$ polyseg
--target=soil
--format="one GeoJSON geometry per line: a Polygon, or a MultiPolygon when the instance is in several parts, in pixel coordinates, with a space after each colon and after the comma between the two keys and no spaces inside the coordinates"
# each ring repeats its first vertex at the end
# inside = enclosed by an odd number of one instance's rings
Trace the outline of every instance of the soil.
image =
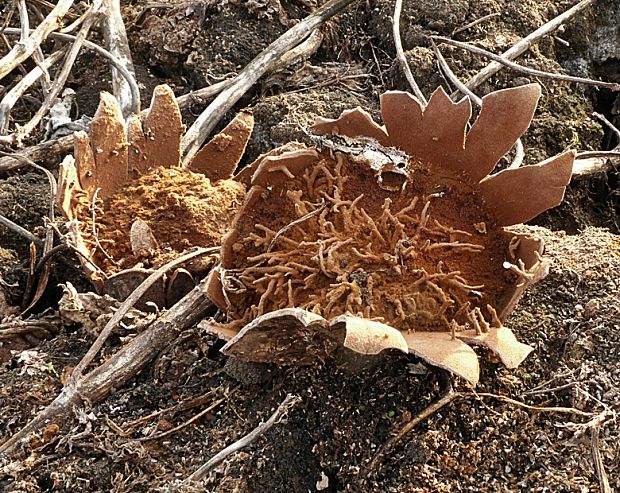
{"type": "MultiPolygon", "coordinates": [[[[72,417],[50,424],[30,438],[13,458],[0,462],[0,490],[8,492],[163,492],[266,419],[288,393],[300,396],[303,401],[267,433],[214,469],[203,484],[188,491],[229,492],[309,492],[602,491],[593,452],[597,444],[611,489],[620,489],[620,423],[614,418],[620,410],[620,199],[617,169],[571,180],[564,203],[517,230],[542,236],[553,264],[549,275],[528,290],[505,324],[535,349],[518,369],[505,369],[489,352],[478,348],[482,374],[474,395],[462,396],[421,422],[370,471],[368,466],[378,450],[412,418],[442,394],[446,375],[414,358],[396,352],[346,365],[331,361],[306,368],[239,363],[219,353],[222,343],[195,327],[183,332],[135,379],[105,399],[76,408],[72,417]],[[501,400],[497,396],[544,408],[572,408],[594,414],[590,417],[559,411],[543,412],[501,400]],[[596,415],[602,418],[597,443],[593,438],[596,425],[586,425],[596,415]],[[147,439],[167,430],[174,430],[163,438],[147,439]],[[209,407],[200,418],[174,431],[209,407]]],[[[242,165],[289,139],[312,143],[305,131],[317,116],[337,117],[341,111],[361,105],[379,121],[378,96],[386,90],[409,88],[394,55],[391,21],[393,0],[373,0],[354,4],[326,24],[321,49],[308,60],[263,78],[221,122],[221,127],[243,108],[251,108],[257,123],[242,165]]],[[[296,20],[308,14],[311,3],[270,0],[148,3],[144,0],[126,0],[122,4],[144,107],[156,83],[169,83],[178,96],[237,72],[296,20]]],[[[423,93],[429,96],[439,84],[452,91],[437,70],[428,34],[451,36],[454,30],[488,14],[501,13],[453,36],[499,53],[575,3],[569,0],[455,0],[405,3],[400,23],[405,53],[423,93]]],[[[0,444],[18,430],[57,396],[70,372],[94,341],[94,333],[81,324],[63,320],[48,337],[23,339],[12,350],[0,365],[0,444]]],[[[616,137],[591,116],[595,110],[619,125],[620,101],[616,92],[540,79],[544,91],[532,125],[523,138],[528,165],[570,148],[585,150],[611,149],[617,145],[616,137]]],[[[518,58],[520,63],[544,70],[620,82],[619,3],[615,0],[601,0],[518,58]]],[[[0,177],[0,213],[42,238],[49,205],[48,178],[25,168],[0,177]]],[[[25,240],[0,226],[0,289],[0,308],[21,304],[30,271],[30,248],[25,240]]],[[[91,53],[81,54],[68,85],[77,92],[76,116],[95,113],[99,90],[111,90],[107,64],[91,53]]],[[[54,256],[47,292],[30,315],[34,320],[57,310],[62,284],[70,283],[83,293],[91,288],[81,273],[78,260],[65,252],[54,256]]],[[[465,51],[441,45],[442,53],[458,77],[465,81],[487,62],[465,51]]],[[[478,88],[477,95],[537,80],[504,69],[478,88]]],[[[16,109],[14,125],[25,122],[38,107],[37,93],[16,109]]],[[[131,335],[114,333],[98,357],[104,362],[131,335]]],[[[183,115],[189,125],[206,103],[197,103],[183,115]]],[[[18,71],[1,81],[0,96],[17,81],[18,71]]],[[[453,378],[457,391],[472,392],[463,381],[453,378]]],[[[0,312],[1,330],[14,319],[0,312]]]]}
{"type": "Polygon", "coordinates": [[[212,184],[204,175],[192,172],[186,169],[157,167],[137,179],[131,181],[119,192],[105,201],[99,224],[98,240],[106,254],[99,249],[94,260],[108,275],[137,266],[158,268],[182,252],[197,246],[208,248],[219,245],[222,237],[243,200],[246,188],[241,184],[231,180],[221,180],[212,184]],[[152,248],[145,252],[135,251],[130,240],[132,225],[138,219],[146,223],[155,241],[152,248]]]}

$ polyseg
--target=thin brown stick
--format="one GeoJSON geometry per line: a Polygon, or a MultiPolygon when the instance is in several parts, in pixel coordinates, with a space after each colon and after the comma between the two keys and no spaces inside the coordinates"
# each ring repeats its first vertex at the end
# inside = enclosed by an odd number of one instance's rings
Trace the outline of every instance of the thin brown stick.
{"type": "Polygon", "coordinates": [[[582,411],[571,407],[554,407],[534,406],[512,399],[508,397],[490,393],[461,392],[460,395],[464,397],[472,396],[477,397],[483,397],[490,398],[536,412],[549,413],[569,414],[573,414],[584,417],[591,417],[596,416],[596,413],[582,411]]]}
{"type": "Polygon", "coordinates": [[[83,376],[85,370],[99,352],[117,324],[121,322],[126,313],[133,307],[155,282],[156,282],[169,270],[192,259],[202,255],[215,253],[219,251],[219,247],[213,247],[209,248],[202,248],[184,255],[170,262],[159,268],[148,277],[131,293],[114,314],[102,330],[96,340],[82,359],[75,367],[68,381],[68,385],[72,385],[83,376]]]}
{"type": "Polygon", "coordinates": [[[599,435],[601,427],[601,423],[599,422],[590,427],[591,443],[591,448],[593,459],[595,469],[601,492],[602,493],[614,493],[610,485],[609,480],[600,451],[599,439],[599,435]]]}
{"type": "Polygon", "coordinates": [[[570,388],[571,388],[579,384],[579,382],[574,381],[566,384],[550,388],[533,389],[533,390],[523,392],[522,395],[537,395],[556,392],[570,388]]]}
{"type": "Polygon", "coordinates": [[[70,415],[74,407],[88,401],[92,404],[109,394],[112,389],[121,387],[138,373],[167,345],[183,330],[195,324],[204,317],[213,306],[205,295],[206,283],[203,282],[171,308],[165,312],[147,328],[136,336],[103,364],[77,381],[68,382],[53,402],[40,412],[22,429],[0,445],[0,458],[13,454],[21,443],[26,440],[35,432],[52,422],[57,422],[70,415]]]}
{"type": "Polygon", "coordinates": [[[399,442],[412,430],[420,423],[453,401],[453,400],[462,395],[461,393],[453,391],[451,385],[448,390],[435,402],[424,409],[419,413],[386,442],[382,445],[376,453],[368,466],[368,472],[374,471],[386,454],[390,453],[399,442]]]}
{"type": "MultiPolygon", "coordinates": [[[[121,14],[119,0],[103,0],[103,12],[102,27],[105,41],[108,51],[124,64],[127,70],[135,80],[135,73],[123,18],[121,14]]],[[[131,89],[128,82],[116,68],[112,67],[112,78],[113,94],[119,102],[121,108],[124,116],[126,117],[133,112],[138,113],[139,107],[133,107],[131,89]]]]}
{"type": "MultiPolygon", "coordinates": [[[[7,55],[0,59],[0,80],[2,79],[20,64],[32,55],[46,38],[56,29],[60,26],[62,20],[73,4],[73,0],[59,0],[57,4],[44,20],[37,27],[24,41],[16,44],[7,55]]],[[[5,34],[8,30],[8,28],[3,30],[5,34]]],[[[19,28],[17,30],[21,36],[21,33],[19,28]]]]}
{"type": "Polygon", "coordinates": [[[300,397],[289,394],[286,397],[266,422],[259,424],[256,428],[246,435],[221,451],[190,475],[187,479],[183,481],[182,485],[188,485],[202,480],[206,475],[210,471],[224,460],[230,455],[248,446],[281,420],[287,413],[301,402],[300,397]]]}
{"type": "Polygon", "coordinates": [[[477,47],[470,44],[457,41],[441,36],[432,36],[433,39],[461,48],[465,49],[473,53],[481,55],[496,61],[500,64],[522,73],[533,76],[548,79],[582,84],[609,89],[615,91],[620,91],[620,84],[595,80],[591,79],[572,76],[560,74],[556,74],[543,71],[522,66],[505,58],[504,55],[497,55],[482,48],[477,47]]]}
{"type": "Polygon", "coordinates": [[[452,32],[452,36],[476,26],[490,19],[501,16],[501,12],[496,12],[484,16],[469,23],[459,28],[457,28],[452,32]]]}
{"type": "Polygon", "coordinates": [[[222,91],[197,119],[184,136],[182,143],[183,165],[187,166],[220,120],[261,76],[270,70],[280,57],[301,43],[308,35],[321,26],[327,20],[353,2],[355,0],[329,0],[328,2],[289,30],[273,42],[240,72],[232,86],[222,91]]]}
{"type": "Polygon", "coordinates": [[[0,224],[8,229],[21,236],[30,242],[40,246],[43,244],[42,240],[24,228],[20,226],[4,216],[0,214],[0,224]]]}
{"type": "MultiPolygon", "coordinates": [[[[46,223],[46,233],[42,252],[45,257],[53,248],[54,238],[54,232],[53,225],[55,221],[55,206],[57,194],[57,181],[53,174],[48,170],[31,161],[30,166],[42,172],[46,175],[50,187],[50,191],[48,211],[48,215],[46,223]]],[[[51,267],[49,263],[44,263],[41,271],[37,273],[36,268],[33,273],[33,277],[38,274],[37,286],[32,298],[29,299],[30,294],[29,290],[25,290],[22,316],[28,312],[41,298],[47,286],[51,267]]]]}
{"type": "Polygon", "coordinates": [[[400,34],[400,19],[403,0],[396,0],[393,17],[393,35],[397,59],[413,92],[416,97],[423,105],[427,105],[427,101],[420,89],[413,75],[406,59],[400,34]]]}
{"type": "Polygon", "coordinates": [[[221,398],[216,401],[210,406],[206,408],[188,420],[175,427],[168,430],[151,436],[141,437],[133,440],[137,442],[142,442],[156,440],[164,438],[177,432],[189,425],[195,422],[204,416],[212,411],[229,398],[229,394],[225,397],[221,398]]]}
{"type": "Polygon", "coordinates": [[[367,469],[369,473],[375,470],[382,460],[385,455],[392,451],[397,444],[420,423],[457,398],[470,397],[483,398],[492,398],[496,400],[537,412],[568,414],[572,414],[584,417],[590,417],[597,416],[596,413],[586,412],[574,408],[560,407],[552,407],[534,406],[500,395],[489,393],[463,392],[454,392],[450,384],[447,391],[435,402],[424,409],[413,418],[385,443],[381,446],[371,461],[367,469]]]}
{"type": "MultiPolygon", "coordinates": [[[[582,0],[574,6],[558,16],[552,19],[520,41],[501,55],[504,60],[513,60],[532,46],[545,36],[553,32],[577,14],[594,4],[598,0],[582,0]]],[[[493,62],[473,76],[466,84],[470,89],[474,89],[498,72],[502,67],[501,63],[493,62]]]]}

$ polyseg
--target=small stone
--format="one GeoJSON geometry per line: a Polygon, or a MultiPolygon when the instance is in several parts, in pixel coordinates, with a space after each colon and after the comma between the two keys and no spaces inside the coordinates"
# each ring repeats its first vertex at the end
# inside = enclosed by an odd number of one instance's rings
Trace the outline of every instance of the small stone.
{"type": "Polygon", "coordinates": [[[328,488],[329,486],[329,479],[327,475],[322,471],[321,472],[321,478],[317,481],[316,486],[316,490],[318,491],[322,491],[328,488]]]}

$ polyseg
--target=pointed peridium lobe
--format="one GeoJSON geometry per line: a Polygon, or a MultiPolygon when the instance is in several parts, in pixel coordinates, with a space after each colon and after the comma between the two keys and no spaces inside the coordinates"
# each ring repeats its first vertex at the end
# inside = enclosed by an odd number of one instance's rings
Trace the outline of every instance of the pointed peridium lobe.
{"type": "Polygon", "coordinates": [[[563,198],[566,187],[570,181],[573,163],[576,153],[571,150],[535,165],[503,170],[482,180],[479,185],[479,191],[489,211],[494,217],[498,226],[508,226],[527,222],[543,212],[560,204],[563,198]]]}
{"type": "Polygon", "coordinates": [[[252,114],[248,112],[241,112],[220,132],[215,136],[194,156],[188,167],[192,171],[203,174],[213,182],[218,180],[231,178],[244,153],[254,126],[254,119],[252,114]]]}
{"type": "Polygon", "coordinates": [[[118,191],[126,182],[128,178],[127,161],[127,154],[128,148],[126,136],[126,126],[119,103],[114,96],[106,92],[102,92],[100,98],[100,104],[91,122],[90,139],[94,157],[95,167],[93,171],[94,185],[99,191],[99,196],[104,199],[109,197],[118,191]]]}
{"type": "Polygon", "coordinates": [[[179,108],[172,90],[168,85],[161,85],[154,88],[151,104],[143,123],[143,129],[145,137],[145,151],[146,159],[154,166],[162,166],[168,168],[179,165],[181,153],[181,141],[184,129],[179,108]]]}
{"type": "Polygon", "coordinates": [[[517,140],[526,131],[532,120],[541,92],[540,86],[536,84],[528,84],[522,86],[495,91],[483,97],[480,113],[466,137],[463,158],[463,165],[474,183],[479,182],[493,170],[498,162],[513,146],[517,140]]]}
{"type": "Polygon", "coordinates": [[[427,106],[423,106],[415,97],[407,93],[398,91],[387,92],[381,96],[381,110],[391,143],[413,157],[442,168],[458,178],[462,177],[463,171],[461,164],[464,148],[466,126],[471,116],[471,103],[467,97],[456,103],[452,102],[441,86],[432,95],[427,106]]]}
{"type": "Polygon", "coordinates": [[[417,331],[415,332],[404,332],[402,333],[409,347],[409,352],[417,356],[434,365],[449,371],[467,380],[475,386],[479,379],[479,363],[478,358],[473,349],[464,342],[458,339],[453,339],[449,332],[429,332],[417,331]]]}

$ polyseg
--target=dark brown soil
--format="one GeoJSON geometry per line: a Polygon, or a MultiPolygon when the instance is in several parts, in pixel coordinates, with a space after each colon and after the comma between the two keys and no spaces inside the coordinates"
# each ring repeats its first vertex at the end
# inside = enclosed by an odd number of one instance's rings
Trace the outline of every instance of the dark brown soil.
{"type": "MultiPolygon", "coordinates": [[[[74,415],[33,435],[14,458],[0,462],[1,492],[163,492],[266,419],[289,392],[303,400],[284,420],[240,453],[229,457],[192,491],[225,492],[518,492],[601,492],[593,457],[592,426],[583,426],[590,418],[573,413],[540,412],[482,394],[490,393],[541,407],[570,407],[602,416],[598,446],[611,489],[620,490],[620,246],[618,172],[613,170],[571,181],[563,205],[536,218],[536,226],[521,227],[544,238],[553,265],[549,276],[528,291],[506,324],[535,351],[515,370],[507,370],[481,349],[481,377],[476,396],[461,397],[414,428],[372,471],[367,468],[380,447],[441,393],[446,375],[409,356],[392,353],[360,363],[356,369],[333,362],[314,367],[294,368],[244,364],[224,358],[219,352],[222,343],[194,328],[182,334],[137,378],[105,399],[74,410],[74,415]],[[204,416],[161,439],[136,441],[182,424],[213,405],[204,416]],[[186,403],[203,395],[193,407],[186,403]]],[[[251,108],[257,122],[244,161],[292,139],[309,142],[306,129],[317,116],[337,117],[342,110],[361,105],[378,120],[378,97],[384,90],[409,88],[394,57],[391,22],[394,0],[374,0],[355,3],[327,24],[322,48],[307,61],[263,78],[234,109],[251,108]]],[[[143,0],[122,2],[144,107],[156,83],[169,83],[177,95],[212,83],[243,68],[262,49],[310,10],[300,1],[169,2],[156,6],[143,0]]],[[[454,0],[406,2],[400,24],[405,52],[423,92],[428,96],[439,85],[451,90],[437,70],[428,34],[452,35],[453,30],[490,13],[502,14],[453,36],[499,53],[576,2],[569,0],[454,0]]],[[[59,334],[41,342],[31,339],[25,351],[14,351],[0,367],[0,443],[19,430],[58,394],[66,377],[93,342],[95,336],[84,327],[67,321],[57,324],[59,334]]],[[[618,93],[539,79],[544,92],[532,126],[524,136],[526,163],[536,163],[569,147],[584,150],[610,149],[618,143],[591,115],[596,110],[618,124],[618,93]]],[[[548,36],[520,58],[520,63],[544,70],[620,82],[619,3],[615,0],[603,0],[565,24],[556,38],[548,36]]],[[[0,213],[41,237],[50,196],[46,176],[23,171],[0,177],[0,213]]],[[[24,239],[0,227],[0,285],[12,305],[21,303],[29,272],[29,246],[24,239]]],[[[69,85],[77,91],[78,112],[93,116],[101,89],[111,90],[107,64],[91,53],[80,56],[69,85]]],[[[36,319],[47,306],[56,311],[61,283],[71,282],[82,292],[89,288],[75,268],[77,260],[64,254],[54,256],[50,287],[32,316],[36,319]]],[[[442,53],[461,80],[473,76],[487,61],[459,49],[441,46],[442,53]]],[[[478,95],[536,80],[504,69],[476,90],[478,95]]],[[[24,123],[39,106],[36,94],[16,111],[17,123],[24,123]]],[[[114,334],[98,358],[106,360],[127,337],[114,334]]],[[[183,116],[188,125],[203,108],[199,103],[183,116]]],[[[7,89],[16,81],[17,73],[1,80],[7,89]]],[[[471,391],[464,382],[455,380],[457,390],[471,391]]],[[[0,325],[12,321],[0,312],[0,325]]]]}

